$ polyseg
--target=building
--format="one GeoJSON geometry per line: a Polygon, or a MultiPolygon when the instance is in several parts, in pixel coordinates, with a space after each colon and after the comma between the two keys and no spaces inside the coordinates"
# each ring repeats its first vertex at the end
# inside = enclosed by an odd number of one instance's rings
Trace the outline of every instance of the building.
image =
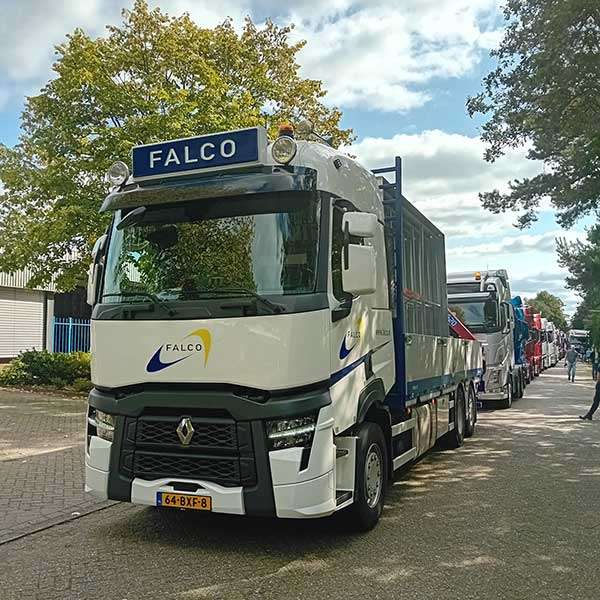
{"type": "Polygon", "coordinates": [[[24,350],[35,349],[47,349],[51,352],[53,345],[53,328],[55,288],[53,284],[38,288],[31,289],[26,287],[32,275],[28,269],[10,274],[0,273],[0,362],[7,362],[24,350]]]}

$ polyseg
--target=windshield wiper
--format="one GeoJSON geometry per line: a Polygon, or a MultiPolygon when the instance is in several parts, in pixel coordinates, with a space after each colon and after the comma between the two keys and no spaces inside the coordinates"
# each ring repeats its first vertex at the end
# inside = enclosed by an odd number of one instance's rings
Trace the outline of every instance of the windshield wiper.
{"type": "Polygon", "coordinates": [[[265,297],[247,288],[234,286],[235,287],[228,287],[214,288],[203,290],[188,290],[182,291],[182,294],[197,294],[208,295],[212,294],[243,295],[252,297],[273,312],[271,313],[278,314],[285,311],[285,307],[272,301],[265,297]]]}
{"type": "Polygon", "coordinates": [[[172,306],[152,293],[146,292],[123,291],[118,293],[103,294],[101,298],[102,299],[109,297],[132,297],[139,296],[144,297],[148,299],[155,305],[167,312],[170,317],[174,316],[177,312],[172,306]]]}

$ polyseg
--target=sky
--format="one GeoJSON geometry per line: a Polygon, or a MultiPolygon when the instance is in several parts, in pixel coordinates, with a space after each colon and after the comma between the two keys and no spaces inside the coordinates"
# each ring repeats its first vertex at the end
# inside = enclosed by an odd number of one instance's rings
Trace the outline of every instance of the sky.
{"type": "MultiPolygon", "coordinates": [[[[488,52],[501,40],[503,23],[500,0],[299,0],[290,3],[272,0],[152,0],[148,2],[175,16],[187,11],[200,26],[213,26],[230,16],[239,27],[248,14],[258,23],[269,17],[279,24],[295,23],[290,41],[308,41],[298,58],[304,76],[323,80],[328,93],[324,101],[343,110],[343,127],[352,127],[358,139],[348,150],[369,168],[392,165],[397,154],[403,157],[403,193],[446,234],[448,272],[502,268],[508,269],[513,292],[530,297],[543,288],[561,297],[572,314],[579,298],[564,287],[564,272],[556,265],[555,238],[559,236],[572,240],[584,237],[585,220],[567,232],[558,227],[550,205],[543,206],[536,224],[526,231],[515,229],[516,213],[494,215],[481,208],[477,193],[494,189],[506,190],[509,180],[535,175],[543,166],[526,159],[526,148],[511,150],[493,165],[483,161],[484,144],[478,139],[482,118],[470,119],[465,110],[465,99],[479,91],[482,77],[494,66],[488,52]]],[[[102,35],[107,24],[118,24],[122,7],[131,7],[131,0],[53,0],[51,11],[46,0],[0,0],[3,16],[0,26],[0,142],[10,146],[18,142],[21,112],[26,95],[34,95],[52,75],[53,47],[77,26],[94,36],[102,35]]]]}

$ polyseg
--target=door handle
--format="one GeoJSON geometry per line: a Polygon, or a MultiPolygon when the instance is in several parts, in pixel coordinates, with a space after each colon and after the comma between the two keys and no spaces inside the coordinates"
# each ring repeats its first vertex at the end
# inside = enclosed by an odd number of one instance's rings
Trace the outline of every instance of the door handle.
{"type": "Polygon", "coordinates": [[[413,337],[410,335],[406,335],[405,338],[405,344],[407,345],[411,345],[413,342],[413,337]]]}

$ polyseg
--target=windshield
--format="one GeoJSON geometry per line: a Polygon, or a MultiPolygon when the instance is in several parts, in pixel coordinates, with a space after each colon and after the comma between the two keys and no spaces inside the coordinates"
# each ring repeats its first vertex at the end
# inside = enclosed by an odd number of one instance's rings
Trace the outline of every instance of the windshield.
{"type": "Polygon", "coordinates": [[[135,218],[128,218],[120,229],[117,225],[124,215],[117,211],[112,229],[107,257],[102,303],[148,303],[149,299],[166,302],[175,309],[182,302],[196,302],[213,298],[246,297],[253,302],[264,301],[261,297],[313,294],[316,290],[320,227],[320,204],[317,194],[294,192],[285,194],[273,193],[148,208],[135,218]]]}
{"type": "Polygon", "coordinates": [[[459,319],[474,333],[490,333],[499,331],[501,327],[500,319],[499,306],[495,300],[491,299],[478,299],[476,300],[468,300],[452,301],[449,305],[449,309],[456,314],[459,319]]]}

